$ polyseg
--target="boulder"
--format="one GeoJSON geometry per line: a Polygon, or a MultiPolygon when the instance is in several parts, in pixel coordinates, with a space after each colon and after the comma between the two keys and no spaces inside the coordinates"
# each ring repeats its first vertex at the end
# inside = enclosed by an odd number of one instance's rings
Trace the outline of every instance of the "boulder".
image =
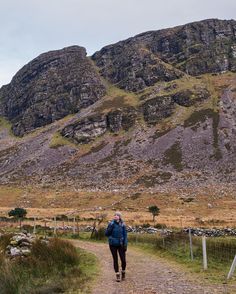
{"type": "Polygon", "coordinates": [[[144,102],[141,106],[141,111],[143,112],[144,118],[145,121],[150,124],[156,123],[167,117],[169,117],[174,112],[175,104],[171,96],[158,96],[158,97],[150,99],[144,102]]]}

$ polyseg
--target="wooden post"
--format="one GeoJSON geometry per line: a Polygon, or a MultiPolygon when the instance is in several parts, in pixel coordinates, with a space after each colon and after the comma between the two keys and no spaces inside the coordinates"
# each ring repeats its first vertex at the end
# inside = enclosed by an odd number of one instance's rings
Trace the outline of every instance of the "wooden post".
{"type": "Polygon", "coordinates": [[[76,230],[75,217],[73,217],[73,233],[75,236],[76,230]]]}
{"type": "Polygon", "coordinates": [[[206,238],[204,235],[202,238],[202,243],[203,259],[203,269],[206,270],[207,270],[207,255],[206,242],[206,238]]]}
{"type": "Polygon", "coordinates": [[[190,250],[190,255],[192,262],[194,258],[193,257],[193,252],[192,239],[191,230],[189,227],[189,236],[190,250]]]}
{"type": "Polygon", "coordinates": [[[54,218],[54,235],[56,235],[57,228],[57,224],[56,215],[54,218]]]}
{"type": "Polygon", "coordinates": [[[228,279],[229,279],[233,276],[236,266],[236,254],[234,258],[234,259],[229,272],[227,278],[228,279]]]}
{"type": "Polygon", "coordinates": [[[36,217],[34,217],[34,221],[33,234],[36,234],[36,217]]]}
{"type": "Polygon", "coordinates": [[[78,236],[79,234],[79,229],[78,218],[76,221],[77,231],[78,236]]]}
{"type": "Polygon", "coordinates": [[[165,248],[165,239],[163,234],[163,238],[162,242],[163,244],[163,248],[165,248]]]}
{"type": "Polygon", "coordinates": [[[46,227],[47,223],[45,219],[44,224],[44,236],[46,239],[46,227]]]}

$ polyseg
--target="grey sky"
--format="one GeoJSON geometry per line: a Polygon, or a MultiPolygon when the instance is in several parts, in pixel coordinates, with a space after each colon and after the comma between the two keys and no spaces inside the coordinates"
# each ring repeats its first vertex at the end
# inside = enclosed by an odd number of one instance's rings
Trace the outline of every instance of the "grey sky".
{"type": "Polygon", "coordinates": [[[0,0],[0,86],[9,82],[14,74],[26,63],[38,55],[43,52],[76,44],[86,47],[88,54],[90,55],[104,46],[148,30],[154,30],[186,23],[188,22],[210,18],[214,18],[229,19],[236,18],[236,0],[121,0],[0,0]]]}

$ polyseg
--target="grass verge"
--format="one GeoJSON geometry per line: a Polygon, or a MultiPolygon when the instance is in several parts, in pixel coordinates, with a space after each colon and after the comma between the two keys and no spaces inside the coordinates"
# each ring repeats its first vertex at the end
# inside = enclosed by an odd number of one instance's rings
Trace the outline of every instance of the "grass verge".
{"type": "Polygon", "coordinates": [[[48,245],[44,241],[38,240],[33,244],[30,256],[23,258],[15,258],[10,260],[4,256],[5,248],[9,241],[9,237],[1,238],[0,244],[1,248],[0,252],[0,293],[3,294],[29,294],[70,293],[89,293],[92,279],[97,269],[97,261],[94,255],[81,249],[76,249],[70,242],[57,238],[50,239],[48,245]]]}

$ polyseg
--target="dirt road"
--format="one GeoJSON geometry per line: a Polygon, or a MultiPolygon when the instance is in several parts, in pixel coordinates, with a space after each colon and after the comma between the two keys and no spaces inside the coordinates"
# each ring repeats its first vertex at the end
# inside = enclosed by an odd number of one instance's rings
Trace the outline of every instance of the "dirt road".
{"type": "Polygon", "coordinates": [[[205,285],[196,279],[190,278],[189,274],[188,274],[181,269],[169,264],[164,260],[133,247],[128,247],[127,254],[127,276],[126,280],[119,283],[115,281],[115,276],[112,263],[112,258],[107,244],[76,240],[72,243],[77,246],[93,253],[97,256],[100,262],[100,273],[96,283],[93,289],[93,294],[174,294],[186,294],[190,293],[193,294],[236,293],[236,289],[229,291],[226,290],[225,286],[205,285]]]}

